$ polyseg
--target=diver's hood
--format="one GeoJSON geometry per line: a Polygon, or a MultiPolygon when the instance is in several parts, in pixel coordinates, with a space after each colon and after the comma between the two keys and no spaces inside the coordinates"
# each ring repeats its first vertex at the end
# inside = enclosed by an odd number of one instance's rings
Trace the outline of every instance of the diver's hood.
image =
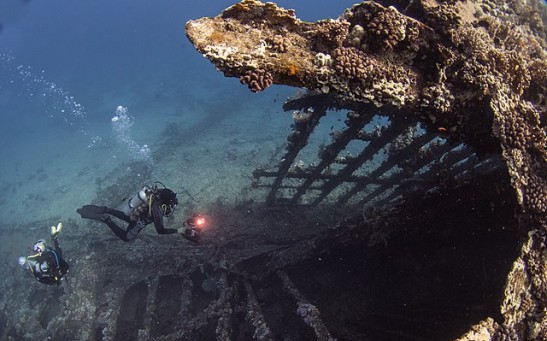
{"type": "Polygon", "coordinates": [[[41,239],[42,240],[38,240],[33,246],[33,251],[37,253],[42,253],[46,250],[46,246],[45,241],[41,239]]]}
{"type": "Polygon", "coordinates": [[[169,205],[170,206],[174,206],[178,205],[178,200],[176,197],[176,193],[171,190],[167,188],[163,188],[165,189],[158,189],[157,192],[157,197],[161,204],[169,205]]]}

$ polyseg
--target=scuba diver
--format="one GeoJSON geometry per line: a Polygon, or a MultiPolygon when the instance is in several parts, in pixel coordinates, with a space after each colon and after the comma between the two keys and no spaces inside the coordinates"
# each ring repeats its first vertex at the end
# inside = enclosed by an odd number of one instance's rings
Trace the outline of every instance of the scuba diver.
{"type": "Polygon", "coordinates": [[[46,242],[42,239],[37,241],[33,246],[33,250],[35,254],[25,257],[23,256],[19,257],[18,261],[21,266],[27,269],[29,273],[33,275],[39,282],[50,285],[60,285],[63,277],[68,271],[69,265],[63,258],[61,249],[57,238],[62,228],[62,223],[60,223],[56,226],[51,226],[51,237],[54,244],[54,249],[46,245],[46,242]]]}
{"type": "Polygon", "coordinates": [[[117,237],[126,242],[134,240],[143,228],[153,222],[158,234],[171,234],[178,233],[187,239],[193,242],[199,241],[199,230],[191,224],[185,223],[182,228],[175,229],[169,228],[165,228],[163,222],[163,217],[168,217],[172,215],[178,203],[177,194],[160,182],[156,182],[151,186],[145,186],[132,197],[124,200],[118,209],[113,209],[106,206],[86,205],[76,210],[84,219],[90,219],[103,222],[112,230],[117,237]],[[128,226],[124,229],[119,226],[109,216],[113,216],[128,223],[128,226]],[[158,189],[158,184],[164,187],[158,189]]]}

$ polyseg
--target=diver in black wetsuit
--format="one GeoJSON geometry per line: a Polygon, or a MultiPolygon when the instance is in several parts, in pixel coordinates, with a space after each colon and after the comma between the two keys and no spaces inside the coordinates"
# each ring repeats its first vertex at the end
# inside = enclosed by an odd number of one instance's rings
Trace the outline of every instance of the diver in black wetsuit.
{"type": "Polygon", "coordinates": [[[165,228],[163,222],[163,216],[168,217],[172,215],[178,202],[175,192],[167,188],[160,182],[157,182],[152,186],[145,186],[131,198],[125,199],[119,209],[111,209],[106,206],[86,205],[76,211],[83,217],[81,218],[91,219],[103,222],[121,239],[127,242],[135,239],[140,231],[149,224],[153,222],[158,234],[171,234],[178,233],[193,242],[197,242],[200,239],[195,237],[198,232],[193,229],[186,226],[178,229],[165,228]],[[120,227],[113,221],[109,215],[113,216],[128,223],[128,226],[124,229],[120,227]],[[158,188],[156,184],[161,184],[164,188],[158,188]]]}
{"type": "Polygon", "coordinates": [[[39,282],[50,285],[60,285],[63,277],[68,271],[69,265],[63,258],[62,252],[57,237],[62,228],[62,224],[60,223],[56,226],[51,226],[51,237],[54,244],[54,249],[46,245],[45,240],[38,240],[33,246],[33,250],[35,254],[25,257],[23,256],[19,257],[19,264],[28,270],[39,282]]]}

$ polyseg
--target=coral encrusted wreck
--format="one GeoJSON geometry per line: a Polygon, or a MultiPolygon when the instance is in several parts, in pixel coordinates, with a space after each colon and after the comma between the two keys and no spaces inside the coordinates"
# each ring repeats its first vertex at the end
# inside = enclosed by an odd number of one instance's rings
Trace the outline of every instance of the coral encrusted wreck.
{"type": "Polygon", "coordinates": [[[211,61],[227,76],[240,78],[254,91],[264,90],[270,83],[290,85],[328,94],[339,103],[372,103],[381,111],[389,111],[395,115],[416,115],[431,132],[441,132],[451,140],[466,143],[480,153],[500,153],[505,160],[520,209],[519,219],[524,241],[521,253],[508,277],[504,301],[501,308],[504,321],[485,320],[476,325],[466,337],[482,334],[497,339],[547,339],[547,140],[546,136],[547,110],[546,6],[537,0],[484,0],[468,1],[401,0],[367,1],[354,5],[335,20],[324,20],[312,23],[298,20],[293,11],[280,8],[275,3],[264,3],[254,0],[244,0],[228,8],[216,17],[188,21],[185,32],[198,51],[211,61]],[[253,74],[258,74],[269,81],[252,86],[247,79],[253,74]]]}

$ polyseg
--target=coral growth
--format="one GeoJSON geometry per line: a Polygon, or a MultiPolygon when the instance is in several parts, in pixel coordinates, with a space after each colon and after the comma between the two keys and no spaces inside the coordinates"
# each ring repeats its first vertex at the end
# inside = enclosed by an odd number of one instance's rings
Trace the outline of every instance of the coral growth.
{"type": "Polygon", "coordinates": [[[347,13],[350,20],[354,25],[351,32],[352,44],[366,51],[385,50],[393,49],[397,44],[406,38],[406,27],[407,21],[406,17],[399,13],[396,8],[392,6],[385,8],[370,2],[365,2],[352,9],[352,11],[347,13]]]}
{"type": "Polygon", "coordinates": [[[289,49],[290,43],[284,36],[278,34],[266,40],[274,51],[281,53],[285,52],[289,49]]]}
{"type": "Polygon", "coordinates": [[[240,77],[240,83],[247,85],[249,89],[253,92],[260,92],[264,90],[272,84],[272,78],[271,74],[264,70],[260,69],[256,70],[249,70],[245,72],[245,74],[240,77]]]}

